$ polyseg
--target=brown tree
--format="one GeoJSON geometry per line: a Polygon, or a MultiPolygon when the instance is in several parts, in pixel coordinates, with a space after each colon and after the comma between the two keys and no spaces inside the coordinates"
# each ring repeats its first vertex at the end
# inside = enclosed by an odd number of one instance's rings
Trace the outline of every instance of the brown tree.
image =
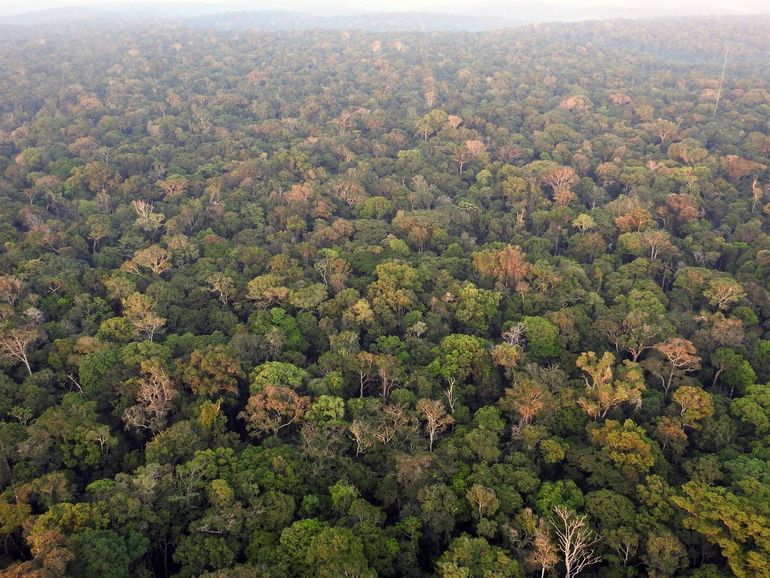
{"type": "Polygon", "coordinates": [[[348,178],[342,178],[333,181],[328,185],[330,194],[334,197],[344,202],[352,209],[366,198],[366,193],[363,187],[358,181],[348,178]]]}
{"type": "Polygon", "coordinates": [[[458,166],[461,174],[466,164],[486,151],[487,146],[482,140],[467,140],[464,144],[454,149],[453,160],[458,166]]]}
{"type": "Polygon", "coordinates": [[[467,147],[463,146],[459,146],[455,148],[452,156],[452,160],[457,164],[459,169],[459,173],[462,174],[463,171],[466,164],[472,160],[474,156],[467,147]]]}
{"type": "Polygon", "coordinates": [[[673,231],[677,230],[681,225],[695,220],[699,217],[700,213],[697,200],[693,196],[686,194],[669,194],[666,198],[666,202],[664,206],[658,208],[658,213],[666,227],[673,231]]]}
{"type": "Polygon", "coordinates": [[[210,291],[218,295],[219,300],[222,304],[227,305],[236,292],[235,286],[232,278],[221,272],[217,272],[207,277],[206,281],[210,287],[210,291]]]}
{"type": "Polygon", "coordinates": [[[34,324],[27,324],[19,327],[18,328],[5,323],[5,327],[0,328],[0,360],[8,363],[19,362],[23,364],[31,376],[32,372],[29,357],[29,350],[44,337],[40,328],[34,324]]]}
{"type": "Polygon", "coordinates": [[[671,453],[677,461],[682,456],[686,448],[688,441],[687,436],[683,428],[683,424],[681,419],[677,417],[667,416],[663,416],[657,420],[654,432],[654,436],[661,444],[663,450],[671,453]]]}
{"type": "Polygon", "coordinates": [[[529,284],[526,279],[531,267],[526,260],[526,255],[519,246],[507,245],[500,250],[488,249],[473,253],[473,262],[476,269],[481,275],[494,278],[499,286],[515,291],[523,295],[529,290],[529,284]]]}
{"type": "Polygon", "coordinates": [[[282,429],[300,420],[309,406],[310,398],[299,394],[289,387],[270,385],[265,385],[260,391],[251,396],[248,400],[245,408],[238,416],[246,420],[246,428],[252,436],[258,437],[269,433],[275,435],[282,429]]]}
{"type": "Polygon", "coordinates": [[[165,200],[167,201],[175,199],[184,195],[190,187],[191,183],[186,177],[179,175],[173,175],[165,179],[158,181],[157,186],[163,191],[165,200]]]}
{"type": "Polygon", "coordinates": [[[147,269],[155,275],[160,275],[170,268],[170,255],[168,251],[158,245],[152,245],[146,248],[136,251],[131,260],[126,263],[125,268],[134,273],[141,275],[140,270],[147,269]]]}
{"type": "Polygon", "coordinates": [[[505,390],[505,394],[498,404],[503,411],[516,413],[519,418],[519,422],[514,431],[520,431],[526,425],[530,424],[540,415],[552,406],[551,394],[545,386],[531,378],[515,379],[511,388],[505,390]]]}
{"type": "Polygon", "coordinates": [[[392,355],[386,354],[375,356],[375,362],[376,372],[380,382],[380,396],[383,402],[386,402],[392,390],[403,377],[403,368],[399,359],[392,355]]]}
{"type": "Polygon", "coordinates": [[[166,319],[160,316],[155,313],[155,302],[148,296],[135,292],[123,301],[124,315],[129,324],[133,327],[136,333],[143,335],[150,341],[153,341],[154,335],[166,324],[166,319]]]}
{"type": "Polygon", "coordinates": [[[659,375],[665,392],[667,395],[675,378],[680,378],[687,373],[698,370],[700,367],[701,358],[697,355],[697,351],[694,345],[688,339],[678,338],[668,338],[665,342],[653,346],[663,357],[668,362],[668,368],[667,375],[659,375]]]}
{"type": "Polygon", "coordinates": [[[616,217],[615,219],[615,223],[621,233],[633,231],[643,231],[652,223],[653,219],[652,215],[649,211],[642,207],[637,206],[625,213],[616,217]]]}
{"type": "Polygon", "coordinates": [[[14,306],[17,300],[20,298],[23,286],[21,280],[14,276],[10,275],[2,275],[0,278],[0,301],[12,306],[14,306]]]}
{"type": "Polygon", "coordinates": [[[541,518],[534,530],[534,535],[532,543],[532,549],[525,558],[525,562],[529,567],[540,570],[540,577],[545,578],[546,574],[552,570],[559,561],[558,550],[554,543],[545,520],[541,518]]]}
{"type": "Polygon", "coordinates": [[[172,408],[174,400],[178,394],[178,388],[164,370],[160,361],[156,359],[152,359],[142,362],[140,366],[142,375],[135,382],[137,389],[135,397],[137,403],[124,411],[123,418],[126,429],[145,429],[155,434],[165,428],[167,417],[172,408]]]}
{"type": "Polygon", "coordinates": [[[570,203],[576,197],[571,189],[579,180],[574,168],[557,165],[542,172],[539,176],[539,181],[552,189],[554,197],[554,201],[558,204],[565,205],[570,203]]]}
{"type": "Polygon", "coordinates": [[[356,354],[353,365],[354,366],[354,370],[358,378],[359,386],[359,397],[363,397],[365,389],[375,377],[377,371],[376,360],[376,356],[369,352],[364,351],[356,354]]]}
{"type": "Polygon", "coordinates": [[[416,403],[416,409],[422,416],[425,421],[425,428],[429,438],[429,450],[432,454],[433,445],[438,434],[447,427],[453,424],[455,420],[452,416],[447,414],[446,410],[442,402],[437,400],[421,399],[416,403]]]}

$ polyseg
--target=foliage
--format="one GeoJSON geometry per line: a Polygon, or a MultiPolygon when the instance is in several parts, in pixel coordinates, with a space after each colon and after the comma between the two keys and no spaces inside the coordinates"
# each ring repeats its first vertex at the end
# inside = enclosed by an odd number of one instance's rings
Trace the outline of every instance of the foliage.
{"type": "Polygon", "coordinates": [[[766,17],[552,23],[486,33],[315,31],[266,33],[173,23],[95,22],[84,28],[0,25],[0,533],[0,572],[3,576],[516,577],[525,576],[770,576],[770,200],[767,195],[770,160],[770,22],[766,17]]]}

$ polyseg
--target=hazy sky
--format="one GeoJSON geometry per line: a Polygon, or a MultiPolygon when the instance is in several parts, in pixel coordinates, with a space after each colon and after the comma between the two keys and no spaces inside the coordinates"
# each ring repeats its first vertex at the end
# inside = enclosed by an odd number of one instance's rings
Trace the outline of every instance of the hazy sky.
{"type": "MultiPolygon", "coordinates": [[[[766,0],[678,0],[674,2],[670,0],[482,0],[478,1],[470,0],[229,0],[225,2],[213,2],[209,0],[141,0],[147,3],[163,3],[168,4],[178,2],[214,6],[219,6],[223,9],[273,9],[282,8],[323,12],[328,9],[340,10],[427,11],[467,12],[480,5],[489,4],[510,6],[511,10],[515,10],[516,5],[522,2],[530,6],[537,4],[545,6],[566,5],[573,7],[589,5],[594,6],[634,7],[657,8],[664,12],[669,12],[674,5],[677,13],[705,14],[710,13],[731,13],[738,14],[766,12],[770,11],[770,2],[766,0]]],[[[77,5],[81,6],[110,5],[115,0],[0,0],[0,14],[10,14],[42,9],[63,7],[77,5]]]]}

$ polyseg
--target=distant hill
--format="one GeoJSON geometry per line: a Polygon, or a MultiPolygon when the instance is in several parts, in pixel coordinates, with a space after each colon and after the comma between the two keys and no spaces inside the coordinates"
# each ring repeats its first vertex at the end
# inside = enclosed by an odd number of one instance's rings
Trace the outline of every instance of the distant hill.
{"type": "Polygon", "coordinates": [[[211,28],[225,30],[257,29],[261,30],[290,31],[316,29],[335,29],[381,31],[477,31],[497,29],[527,23],[522,19],[507,18],[494,15],[451,14],[418,12],[390,12],[325,15],[319,15],[308,12],[287,10],[225,11],[215,5],[180,3],[117,3],[100,6],[59,8],[31,12],[15,15],[0,16],[0,23],[21,26],[35,26],[53,24],[101,24],[107,22],[126,23],[138,21],[174,21],[195,28],[211,28]]]}
{"type": "Polygon", "coordinates": [[[419,12],[404,12],[372,13],[348,15],[322,16],[301,12],[275,10],[277,11],[247,11],[205,15],[185,19],[186,23],[195,27],[225,29],[256,29],[279,30],[326,29],[346,29],[376,31],[434,31],[489,30],[523,24],[523,20],[508,19],[499,17],[419,12]]]}
{"type": "MultiPolygon", "coordinates": [[[[228,0],[222,3],[125,1],[85,7],[74,6],[0,16],[0,24],[23,26],[57,25],[66,27],[111,24],[130,24],[138,22],[171,22],[198,29],[239,30],[247,29],[285,31],[324,29],[379,31],[479,31],[501,29],[530,23],[628,18],[672,17],[693,14],[690,8],[661,0],[653,0],[637,5],[608,3],[604,0],[588,0],[579,4],[555,0],[546,3],[529,0],[492,0],[454,4],[444,12],[436,13],[409,11],[407,2],[398,2],[392,12],[368,10],[364,1],[357,10],[334,8],[319,14],[315,5],[304,0],[264,1],[261,5],[275,8],[255,10],[248,8],[247,0],[228,0]]],[[[702,14],[730,12],[730,7],[705,3],[702,14]]],[[[759,12],[767,13],[770,8],[757,8],[759,12]]]]}

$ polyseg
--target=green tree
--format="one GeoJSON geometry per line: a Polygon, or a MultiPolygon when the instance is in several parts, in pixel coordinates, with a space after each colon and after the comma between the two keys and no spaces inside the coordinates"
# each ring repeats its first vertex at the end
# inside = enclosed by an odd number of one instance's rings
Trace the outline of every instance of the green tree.
{"type": "Polygon", "coordinates": [[[448,550],[439,559],[436,565],[442,578],[457,578],[463,576],[471,578],[481,578],[489,576],[498,576],[502,578],[522,578],[524,574],[519,564],[508,556],[503,549],[489,544],[485,538],[473,538],[465,534],[452,541],[448,550]]]}
{"type": "Polygon", "coordinates": [[[723,487],[710,487],[702,483],[691,481],[682,485],[682,494],[672,498],[674,503],[685,512],[685,516],[683,526],[701,535],[709,542],[718,546],[734,575],[740,578],[765,575],[770,572],[770,511],[767,505],[768,487],[757,481],[747,481],[738,495],[723,487]]]}
{"type": "Polygon", "coordinates": [[[536,361],[542,362],[559,356],[562,350],[558,340],[558,328],[550,321],[542,317],[524,316],[521,321],[527,342],[527,353],[536,361]]]}

